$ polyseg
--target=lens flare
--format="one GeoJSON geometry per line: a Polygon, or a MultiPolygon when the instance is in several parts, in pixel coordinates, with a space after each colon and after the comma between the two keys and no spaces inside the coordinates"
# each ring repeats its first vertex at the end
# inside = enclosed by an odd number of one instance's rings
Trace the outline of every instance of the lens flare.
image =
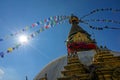
{"type": "Polygon", "coordinates": [[[19,38],[20,43],[27,43],[28,41],[28,39],[26,35],[21,35],[19,38]]]}

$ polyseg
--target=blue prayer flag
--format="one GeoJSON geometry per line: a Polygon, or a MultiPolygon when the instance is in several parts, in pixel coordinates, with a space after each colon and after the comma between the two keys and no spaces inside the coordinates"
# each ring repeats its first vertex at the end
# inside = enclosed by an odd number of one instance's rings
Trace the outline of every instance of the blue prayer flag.
{"type": "Polygon", "coordinates": [[[38,26],[40,23],[41,22],[37,22],[38,26]]]}
{"type": "Polygon", "coordinates": [[[0,57],[3,58],[4,56],[4,52],[0,52],[0,57]]]}
{"type": "Polygon", "coordinates": [[[3,39],[0,39],[0,41],[3,41],[3,39]]]}

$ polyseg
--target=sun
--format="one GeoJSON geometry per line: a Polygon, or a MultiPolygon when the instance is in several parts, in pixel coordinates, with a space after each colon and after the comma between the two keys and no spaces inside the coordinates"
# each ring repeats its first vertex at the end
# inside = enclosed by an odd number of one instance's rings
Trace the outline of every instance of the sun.
{"type": "Polygon", "coordinates": [[[19,37],[19,42],[22,43],[28,43],[28,37],[26,35],[22,35],[20,36],[19,37]]]}

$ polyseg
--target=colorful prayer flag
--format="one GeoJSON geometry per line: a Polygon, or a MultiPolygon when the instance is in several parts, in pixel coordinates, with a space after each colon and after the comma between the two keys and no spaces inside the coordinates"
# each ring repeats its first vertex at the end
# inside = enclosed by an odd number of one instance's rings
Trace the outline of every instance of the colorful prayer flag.
{"type": "Polygon", "coordinates": [[[37,30],[37,33],[40,33],[40,30],[37,30]]]}
{"type": "Polygon", "coordinates": [[[8,48],[7,53],[8,51],[8,53],[13,51],[13,48],[8,48]]]}
{"type": "Polygon", "coordinates": [[[40,29],[40,32],[44,31],[44,28],[42,26],[40,29]]]}
{"type": "Polygon", "coordinates": [[[37,26],[38,25],[41,23],[37,22],[37,26]]]}
{"type": "Polygon", "coordinates": [[[50,20],[53,20],[53,17],[50,17],[50,20]]]}
{"type": "Polygon", "coordinates": [[[32,26],[33,27],[37,26],[38,24],[37,23],[33,23],[32,26]]]}
{"type": "Polygon", "coordinates": [[[29,28],[27,25],[25,28],[26,32],[29,28]]]}
{"type": "Polygon", "coordinates": [[[3,58],[5,53],[4,52],[0,52],[0,57],[3,58]]]}
{"type": "Polygon", "coordinates": [[[43,24],[43,22],[41,21],[38,22],[41,24],[43,24]]]}
{"type": "Polygon", "coordinates": [[[2,37],[0,40],[1,41],[3,41],[2,37]]]}

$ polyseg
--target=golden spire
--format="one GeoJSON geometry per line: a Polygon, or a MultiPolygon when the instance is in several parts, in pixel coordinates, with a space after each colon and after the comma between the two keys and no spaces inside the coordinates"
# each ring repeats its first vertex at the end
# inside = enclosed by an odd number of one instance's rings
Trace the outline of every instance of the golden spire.
{"type": "Polygon", "coordinates": [[[79,51],[86,50],[95,49],[96,47],[96,43],[95,45],[94,39],[93,41],[90,37],[91,35],[84,30],[78,25],[80,21],[78,18],[79,17],[77,17],[73,15],[72,15],[69,20],[69,23],[73,25],[72,26],[68,36],[67,45],[68,53],[73,53],[79,51]]]}

